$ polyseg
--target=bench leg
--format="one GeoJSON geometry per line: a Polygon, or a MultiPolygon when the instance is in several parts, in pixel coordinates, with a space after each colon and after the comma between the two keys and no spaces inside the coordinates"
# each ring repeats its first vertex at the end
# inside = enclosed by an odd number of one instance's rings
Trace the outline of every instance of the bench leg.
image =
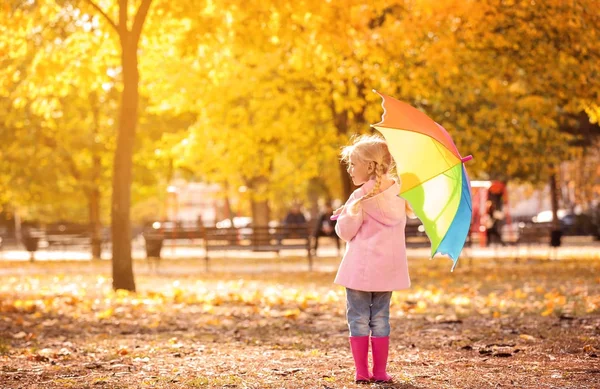
{"type": "Polygon", "coordinates": [[[156,274],[159,274],[160,272],[160,268],[161,258],[159,257],[154,259],[153,258],[154,266],[154,270],[156,274]]]}
{"type": "Polygon", "coordinates": [[[208,245],[205,240],[205,246],[204,244],[205,252],[205,258],[204,256],[205,264],[205,269],[208,273],[209,268],[209,264],[208,266],[209,260],[209,252],[208,245]]]}

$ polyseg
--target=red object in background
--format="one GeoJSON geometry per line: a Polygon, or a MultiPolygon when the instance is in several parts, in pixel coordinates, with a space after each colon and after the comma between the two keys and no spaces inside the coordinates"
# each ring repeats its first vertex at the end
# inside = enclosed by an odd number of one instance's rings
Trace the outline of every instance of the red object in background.
{"type": "Polygon", "coordinates": [[[506,184],[500,181],[492,181],[489,183],[491,183],[488,190],[489,193],[497,195],[501,195],[505,193],[506,189],[506,184]]]}
{"type": "Polygon", "coordinates": [[[477,236],[481,247],[485,247],[487,238],[486,233],[487,229],[484,224],[488,209],[486,204],[488,200],[493,201],[496,209],[503,212],[504,216],[504,221],[506,225],[510,226],[512,222],[510,216],[507,189],[506,183],[499,181],[471,181],[472,203],[473,210],[470,234],[477,236]]]}
{"type": "Polygon", "coordinates": [[[486,229],[483,223],[482,215],[483,217],[486,211],[485,207],[485,203],[487,200],[487,193],[490,183],[487,181],[471,181],[472,203],[472,220],[470,233],[472,237],[477,236],[481,247],[486,247],[486,229]]]}

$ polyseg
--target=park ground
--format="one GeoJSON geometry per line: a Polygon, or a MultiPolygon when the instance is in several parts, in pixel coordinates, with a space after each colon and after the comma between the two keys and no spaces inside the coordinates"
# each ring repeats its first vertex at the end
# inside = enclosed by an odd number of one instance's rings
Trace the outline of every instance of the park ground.
{"type": "Polygon", "coordinates": [[[600,262],[599,258],[565,258],[553,261],[529,258],[496,260],[484,258],[461,262],[453,273],[448,260],[410,258],[412,288],[394,293],[391,311],[392,333],[389,370],[396,380],[391,384],[356,385],[353,381],[353,364],[348,345],[343,288],[332,284],[339,257],[317,258],[313,272],[307,272],[304,258],[212,258],[210,273],[205,270],[202,259],[166,259],[156,269],[143,260],[134,261],[138,293],[112,292],[109,261],[1,261],[0,266],[0,388],[367,388],[600,388],[600,262]]]}

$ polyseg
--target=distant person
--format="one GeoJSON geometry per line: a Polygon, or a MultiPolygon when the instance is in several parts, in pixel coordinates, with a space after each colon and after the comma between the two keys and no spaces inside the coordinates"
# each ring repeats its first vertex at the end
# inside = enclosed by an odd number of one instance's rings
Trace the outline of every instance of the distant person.
{"type": "Polygon", "coordinates": [[[336,244],[339,256],[340,248],[340,240],[335,231],[336,220],[330,220],[333,215],[333,209],[331,205],[327,204],[322,212],[317,219],[313,235],[314,241],[314,251],[316,255],[318,247],[319,242],[319,238],[324,237],[329,237],[335,239],[336,244]]]}
{"type": "Polygon", "coordinates": [[[307,223],[306,219],[304,215],[301,211],[299,206],[297,205],[293,205],[290,209],[283,222],[284,225],[289,226],[294,226],[303,225],[307,223]]]}
{"type": "Polygon", "coordinates": [[[347,319],[349,330],[349,342],[355,365],[355,382],[367,383],[371,381],[390,382],[393,378],[386,372],[390,341],[390,303],[393,291],[407,289],[410,285],[405,238],[406,217],[413,214],[406,200],[398,196],[400,186],[390,173],[393,166],[393,159],[383,138],[373,135],[357,137],[353,144],[342,149],[342,160],[348,164],[348,172],[354,184],[361,187],[354,191],[344,206],[336,210],[333,217],[337,217],[336,233],[348,244],[334,282],[346,288],[347,319]],[[369,342],[371,346],[373,366],[369,372],[369,342]]]}
{"type": "Polygon", "coordinates": [[[503,246],[507,245],[502,239],[501,235],[499,231],[501,221],[503,218],[501,211],[497,211],[494,204],[490,199],[486,203],[487,210],[485,223],[486,229],[486,246],[488,247],[492,242],[492,238],[497,239],[499,243],[503,246]]]}
{"type": "Polygon", "coordinates": [[[283,221],[283,226],[290,228],[282,234],[282,238],[308,237],[308,231],[303,229],[306,225],[307,221],[304,215],[301,211],[299,205],[293,205],[283,221]]]}

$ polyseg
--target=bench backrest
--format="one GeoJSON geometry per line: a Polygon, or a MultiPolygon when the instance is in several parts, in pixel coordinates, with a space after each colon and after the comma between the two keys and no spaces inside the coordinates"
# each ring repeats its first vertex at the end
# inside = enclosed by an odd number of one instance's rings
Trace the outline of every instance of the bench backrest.
{"type": "Polygon", "coordinates": [[[518,240],[522,242],[544,242],[550,240],[550,228],[544,225],[540,226],[530,225],[519,229],[519,235],[518,240]]]}
{"type": "Polygon", "coordinates": [[[420,227],[423,225],[419,224],[416,224],[410,223],[412,224],[406,224],[405,229],[405,235],[408,237],[415,237],[426,236],[425,232],[423,231],[425,230],[421,231],[418,229],[423,227],[420,227]]]}
{"type": "Polygon", "coordinates": [[[295,239],[308,240],[310,237],[310,229],[308,225],[300,225],[296,226],[256,227],[239,227],[224,228],[210,227],[196,228],[182,227],[151,229],[146,230],[143,234],[146,239],[204,239],[208,241],[238,241],[248,239],[267,242],[273,240],[282,241],[288,239],[295,239]]]}
{"type": "Polygon", "coordinates": [[[153,229],[155,228],[146,229],[143,233],[144,238],[148,240],[149,239],[203,239],[205,235],[204,228],[186,227],[174,227],[172,228],[163,228],[153,229]]]}

